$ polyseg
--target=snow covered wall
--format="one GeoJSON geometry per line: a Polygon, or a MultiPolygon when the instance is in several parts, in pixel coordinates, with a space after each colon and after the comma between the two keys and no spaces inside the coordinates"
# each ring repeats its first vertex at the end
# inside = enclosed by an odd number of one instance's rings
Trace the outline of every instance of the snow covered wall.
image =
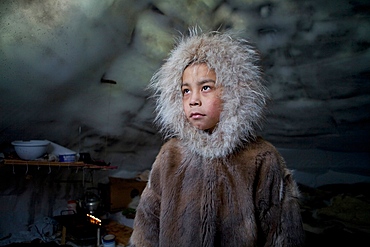
{"type": "MultiPolygon", "coordinates": [[[[173,45],[175,36],[196,24],[205,30],[231,28],[257,45],[263,57],[262,63],[272,98],[269,112],[261,134],[279,148],[299,182],[311,186],[317,186],[327,183],[344,183],[369,182],[370,170],[370,45],[370,4],[364,0],[295,1],[229,0],[174,1],[170,0],[139,1],[119,0],[45,0],[41,1],[15,0],[1,0],[0,8],[0,154],[12,151],[11,140],[47,139],[78,152],[89,152],[93,158],[118,166],[117,170],[96,172],[94,182],[106,182],[108,176],[129,177],[150,168],[162,142],[153,123],[153,107],[145,90],[150,78],[159,67],[173,45]]],[[[59,212],[65,205],[66,200],[81,194],[81,183],[56,183],[52,181],[81,180],[83,175],[73,170],[40,168],[14,167],[0,165],[0,238],[20,230],[27,232],[38,222],[59,212]],[[10,230],[7,222],[16,219],[10,230]]]]}

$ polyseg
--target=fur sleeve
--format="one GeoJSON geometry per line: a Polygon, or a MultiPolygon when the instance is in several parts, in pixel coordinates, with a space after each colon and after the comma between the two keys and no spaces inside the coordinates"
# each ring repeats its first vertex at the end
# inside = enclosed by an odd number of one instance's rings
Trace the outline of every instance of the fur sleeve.
{"type": "Polygon", "coordinates": [[[152,168],[149,180],[146,187],[143,192],[138,206],[136,212],[134,223],[134,230],[131,236],[130,240],[129,247],[135,247],[144,246],[148,247],[153,246],[159,246],[159,225],[160,203],[161,194],[160,193],[160,169],[161,151],[155,161],[152,168]]]}
{"type": "Polygon", "coordinates": [[[275,153],[267,152],[257,157],[257,161],[258,173],[256,179],[256,200],[257,216],[260,222],[259,229],[260,229],[258,237],[259,241],[259,246],[303,246],[304,239],[304,234],[298,198],[299,194],[297,186],[292,177],[291,173],[286,167],[283,158],[275,153]]]}

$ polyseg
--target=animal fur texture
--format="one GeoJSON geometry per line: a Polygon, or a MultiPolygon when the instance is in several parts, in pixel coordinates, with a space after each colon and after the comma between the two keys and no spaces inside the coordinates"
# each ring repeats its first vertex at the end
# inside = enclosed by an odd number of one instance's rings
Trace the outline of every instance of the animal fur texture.
{"type": "Polygon", "coordinates": [[[153,76],[149,87],[154,90],[154,97],[156,101],[156,121],[165,137],[177,137],[182,140],[191,153],[196,153],[207,158],[223,157],[231,153],[244,142],[255,138],[255,131],[261,122],[267,98],[267,91],[263,84],[260,68],[258,65],[259,59],[258,53],[246,40],[234,39],[229,35],[221,35],[217,32],[199,33],[196,28],[190,30],[190,35],[181,37],[176,48],[171,53],[169,57],[159,71],[153,76]],[[191,62],[206,63],[210,69],[214,69],[216,73],[216,85],[223,86],[223,109],[218,126],[211,135],[190,125],[183,111],[181,85],[184,68],[191,62]]]}
{"type": "Polygon", "coordinates": [[[152,167],[149,181],[141,196],[134,223],[134,230],[130,240],[130,247],[169,246],[189,246],[193,247],[214,246],[231,246],[235,247],[258,246],[302,246],[304,237],[298,198],[299,194],[297,186],[283,159],[273,145],[254,134],[260,123],[268,96],[258,66],[258,54],[247,41],[234,38],[230,35],[216,32],[203,33],[197,29],[191,29],[189,36],[182,36],[174,49],[159,71],[153,76],[150,86],[154,91],[157,115],[156,121],[167,141],[162,147],[152,167]],[[197,129],[188,123],[184,114],[182,105],[181,82],[182,74],[186,66],[195,63],[205,63],[216,72],[216,84],[222,86],[223,108],[218,126],[214,130],[212,134],[197,129]]]}

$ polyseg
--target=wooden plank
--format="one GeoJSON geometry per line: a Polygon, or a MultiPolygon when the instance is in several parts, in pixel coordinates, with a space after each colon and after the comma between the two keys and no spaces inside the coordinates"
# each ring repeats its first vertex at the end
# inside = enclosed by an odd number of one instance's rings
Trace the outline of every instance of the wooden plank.
{"type": "Polygon", "coordinates": [[[4,164],[13,165],[27,165],[46,166],[59,166],[78,167],[82,167],[86,165],[82,162],[61,162],[51,161],[35,160],[31,161],[15,159],[5,159],[4,162],[4,164]]]}
{"type": "Polygon", "coordinates": [[[100,166],[96,165],[86,164],[83,162],[61,162],[51,161],[35,160],[31,161],[16,159],[5,159],[4,162],[5,165],[23,165],[44,166],[48,166],[69,167],[75,167],[79,168],[79,167],[91,169],[108,170],[117,169],[117,166],[100,166]]]}

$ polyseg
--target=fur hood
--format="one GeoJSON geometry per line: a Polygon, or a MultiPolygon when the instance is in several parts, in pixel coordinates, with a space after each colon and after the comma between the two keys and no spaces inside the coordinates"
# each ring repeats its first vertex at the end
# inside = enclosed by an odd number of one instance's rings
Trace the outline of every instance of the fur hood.
{"type": "Polygon", "coordinates": [[[261,71],[259,65],[259,54],[250,43],[243,39],[233,38],[231,34],[216,32],[204,33],[195,28],[189,30],[189,35],[179,37],[176,45],[163,65],[152,77],[149,87],[154,92],[153,96],[156,102],[156,115],[155,122],[166,139],[174,137],[179,138],[184,143],[184,148],[191,152],[207,158],[218,158],[226,156],[245,143],[255,139],[255,131],[260,125],[267,98],[267,92],[264,86],[261,71]],[[212,134],[207,133],[192,126],[187,120],[183,110],[181,86],[183,70],[192,62],[199,63],[205,63],[216,72],[216,85],[223,86],[223,109],[220,116],[220,121],[212,134]]]}

